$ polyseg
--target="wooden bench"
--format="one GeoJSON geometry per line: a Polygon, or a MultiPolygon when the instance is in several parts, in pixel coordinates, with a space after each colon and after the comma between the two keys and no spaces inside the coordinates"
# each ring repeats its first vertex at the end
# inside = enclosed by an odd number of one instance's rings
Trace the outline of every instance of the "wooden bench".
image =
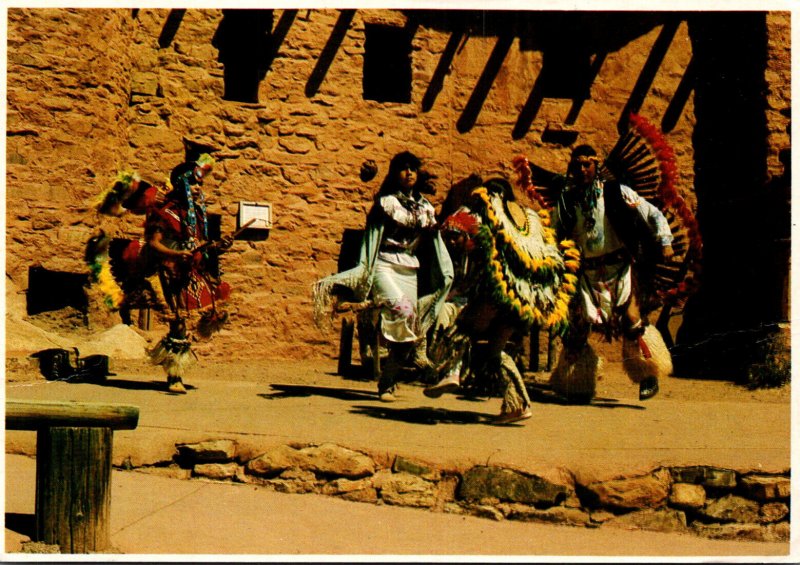
{"type": "Polygon", "coordinates": [[[59,546],[62,553],[78,553],[101,552],[110,548],[110,482],[112,462],[113,431],[136,429],[140,410],[136,407],[123,405],[69,402],[6,400],[6,430],[28,430],[37,432],[35,527],[34,540],[59,546]]]}

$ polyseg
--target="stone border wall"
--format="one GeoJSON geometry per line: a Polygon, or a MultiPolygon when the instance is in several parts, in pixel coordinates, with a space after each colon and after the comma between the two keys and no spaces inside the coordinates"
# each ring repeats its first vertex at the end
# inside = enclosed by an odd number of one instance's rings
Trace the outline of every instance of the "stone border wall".
{"type": "MultiPolygon", "coordinates": [[[[438,469],[424,462],[398,456],[389,459],[391,464],[383,465],[367,454],[330,443],[300,446],[285,445],[276,447],[248,460],[238,458],[236,442],[227,438],[193,443],[177,443],[173,460],[137,468],[138,471],[188,479],[195,478],[258,485],[283,493],[315,493],[359,502],[396,505],[500,520],[504,519],[585,527],[615,527],[667,532],[690,533],[712,539],[788,542],[790,533],[790,474],[765,474],[755,470],[745,472],[704,465],[655,468],[648,473],[583,484],[577,477],[569,473],[558,484],[536,475],[509,468],[478,465],[461,472],[438,469]]],[[[128,459],[121,468],[134,469],[128,459]]]]}

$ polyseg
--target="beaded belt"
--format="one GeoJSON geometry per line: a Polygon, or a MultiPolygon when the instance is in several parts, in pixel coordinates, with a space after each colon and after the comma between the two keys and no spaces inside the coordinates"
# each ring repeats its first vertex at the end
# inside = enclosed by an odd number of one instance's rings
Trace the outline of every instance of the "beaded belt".
{"type": "Polygon", "coordinates": [[[400,245],[385,243],[380,246],[379,251],[383,252],[398,253],[413,254],[413,252],[410,248],[400,245]]]}

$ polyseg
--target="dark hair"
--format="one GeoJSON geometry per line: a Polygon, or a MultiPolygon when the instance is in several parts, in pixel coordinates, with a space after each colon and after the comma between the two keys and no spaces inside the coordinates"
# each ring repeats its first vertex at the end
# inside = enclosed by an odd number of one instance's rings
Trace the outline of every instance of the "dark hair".
{"type": "Polygon", "coordinates": [[[513,188],[509,181],[503,178],[493,178],[483,183],[489,193],[500,195],[504,201],[516,201],[516,197],[514,193],[513,188]]]}
{"type": "Polygon", "coordinates": [[[403,151],[403,152],[396,154],[392,159],[390,163],[389,172],[396,174],[401,170],[408,167],[418,170],[421,168],[421,160],[411,152],[407,151],[403,151]]]}
{"type": "Polygon", "coordinates": [[[581,156],[592,157],[597,157],[597,152],[591,145],[587,144],[582,144],[575,147],[572,152],[570,160],[574,159],[581,156]]]}
{"type": "MultiPolygon", "coordinates": [[[[378,196],[383,196],[397,191],[399,172],[407,168],[411,168],[419,172],[422,164],[420,159],[412,153],[408,151],[404,151],[397,154],[391,159],[388,172],[378,192],[378,196]]],[[[417,191],[420,184],[420,180],[424,176],[419,174],[413,190],[417,191]]]]}
{"type": "Polygon", "coordinates": [[[589,144],[582,144],[575,147],[572,151],[567,171],[568,176],[574,174],[574,168],[577,166],[575,160],[579,157],[597,158],[597,151],[589,144]]]}
{"type": "Polygon", "coordinates": [[[173,191],[179,188],[183,190],[182,181],[182,177],[187,177],[187,178],[191,184],[193,180],[191,176],[186,174],[194,170],[195,164],[194,162],[185,161],[172,169],[170,176],[170,182],[173,188],[173,191]]]}
{"type": "Polygon", "coordinates": [[[388,171],[375,197],[371,208],[367,217],[369,222],[377,221],[382,212],[379,201],[381,197],[392,194],[398,191],[399,187],[398,179],[400,171],[409,167],[415,169],[418,173],[416,182],[412,190],[415,194],[415,198],[419,196],[420,188],[426,182],[429,177],[425,172],[420,170],[422,165],[421,160],[412,153],[408,151],[404,151],[397,154],[391,159],[388,171]]]}

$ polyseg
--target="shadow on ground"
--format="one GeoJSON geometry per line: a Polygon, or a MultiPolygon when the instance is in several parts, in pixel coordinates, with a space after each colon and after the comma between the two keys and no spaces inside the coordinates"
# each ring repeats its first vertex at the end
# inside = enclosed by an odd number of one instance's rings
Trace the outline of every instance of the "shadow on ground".
{"type": "MultiPolygon", "coordinates": [[[[96,385],[116,388],[128,390],[150,390],[160,392],[167,394],[176,394],[167,391],[166,379],[162,380],[157,380],[143,381],[123,379],[104,379],[106,380],[91,383],[96,385]]],[[[195,386],[183,383],[187,391],[196,390],[195,386]]],[[[75,384],[81,383],[76,381],[75,384]]]]}
{"type": "MultiPolygon", "coordinates": [[[[300,397],[323,396],[348,401],[377,400],[377,393],[356,389],[307,385],[274,384],[270,385],[274,392],[258,394],[261,398],[269,400],[300,397]]],[[[393,419],[415,423],[476,423],[475,415],[480,413],[465,411],[459,412],[428,408],[407,409],[410,413],[407,417],[402,415],[393,419]],[[443,412],[453,414],[460,414],[469,415],[465,418],[451,417],[443,418],[439,415],[432,416],[428,413],[440,414],[443,412]]],[[[532,401],[536,403],[561,405],[568,406],[573,405],[547,387],[539,386],[529,386],[529,393],[532,401]]],[[[587,406],[609,409],[621,408],[639,410],[645,410],[644,406],[621,403],[616,399],[612,398],[595,397],[587,406]]],[[[383,419],[388,417],[382,412],[383,408],[365,407],[360,413],[383,419]]],[[[458,395],[459,400],[475,402],[484,402],[488,397],[484,396],[471,396],[458,395]]]]}
{"type": "Polygon", "coordinates": [[[392,408],[385,405],[373,406],[354,406],[351,412],[355,414],[359,414],[378,419],[399,421],[407,423],[428,425],[447,424],[470,424],[491,423],[491,416],[477,412],[467,411],[459,411],[427,407],[405,408],[392,408]]]}
{"type": "Polygon", "coordinates": [[[271,388],[277,392],[258,394],[258,396],[269,400],[285,398],[317,396],[322,396],[350,401],[371,400],[377,400],[377,393],[363,390],[307,385],[272,384],[271,388]]]}
{"type": "Polygon", "coordinates": [[[32,539],[35,537],[35,514],[12,513],[8,512],[5,515],[5,528],[32,539]]]}
{"type": "MultiPolygon", "coordinates": [[[[567,406],[577,405],[569,402],[566,399],[552,391],[549,387],[536,385],[530,386],[529,384],[528,389],[531,401],[542,404],[553,404],[567,406]]],[[[587,406],[610,409],[622,408],[638,410],[644,410],[645,406],[624,403],[620,403],[617,399],[600,397],[595,397],[587,404],[581,404],[587,406]]]]}

